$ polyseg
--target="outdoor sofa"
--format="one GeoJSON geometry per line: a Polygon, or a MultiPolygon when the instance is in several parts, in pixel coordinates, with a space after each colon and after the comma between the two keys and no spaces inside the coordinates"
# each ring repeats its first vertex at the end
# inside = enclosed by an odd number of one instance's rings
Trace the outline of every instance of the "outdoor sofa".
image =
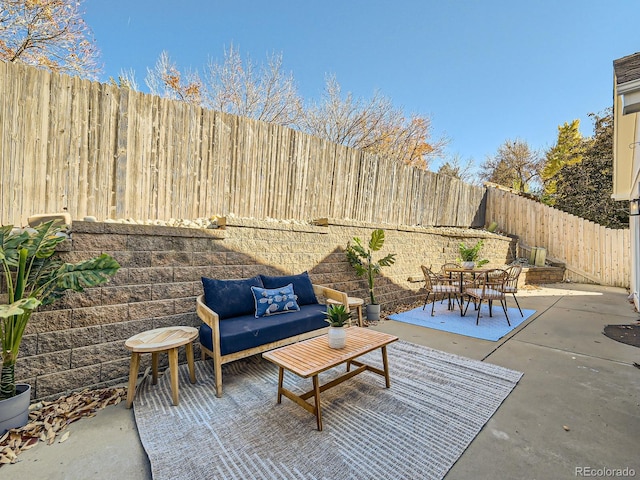
{"type": "Polygon", "coordinates": [[[319,303],[318,298],[331,299],[345,305],[348,309],[348,297],[346,293],[320,285],[312,284],[307,272],[298,275],[278,276],[259,275],[249,278],[230,280],[202,278],[204,293],[197,298],[197,313],[202,321],[199,332],[199,337],[203,361],[208,356],[213,358],[217,397],[222,397],[222,368],[223,364],[326,333],[328,325],[325,319],[326,305],[319,303]]]}

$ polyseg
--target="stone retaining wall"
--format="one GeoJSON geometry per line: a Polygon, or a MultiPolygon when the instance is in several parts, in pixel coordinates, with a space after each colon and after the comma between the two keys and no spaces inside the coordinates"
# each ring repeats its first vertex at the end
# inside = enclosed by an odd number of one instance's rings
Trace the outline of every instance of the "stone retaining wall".
{"type": "MultiPolygon", "coordinates": [[[[106,252],[115,257],[122,267],[108,284],[78,293],[70,293],[58,303],[34,314],[27,328],[16,369],[17,379],[32,385],[33,399],[50,399],[72,390],[108,386],[127,381],[130,355],[123,345],[127,338],[144,330],[173,325],[199,326],[200,322],[195,312],[195,297],[201,293],[201,277],[224,278],[240,278],[259,274],[288,274],[308,271],[313,282],[330,286],[367,299],[366,282],[356,275],[346,260],[343,249],[352,237],[359,236],[366,242],[375,226],[357,222],[328,220],[325,226],[288,222],[262,221],[229,217],[225,229],[200,229],[85,222],[73,222],[70,245],[59,254],[67,261],[77,261],[106,252]]],[[[459,242],[473,243],[481,238],[486,240],[481,255],[491,260],[491,265],[500,266],[511,261],[515,246],[513,239],[479,230],[451,228],[385,227],[386,243],[378,258],[389,253],[397,253],[397,263],[384,269],[376,284],[377,299],[386,309],[423,298],[420,282],[410,281],[410,277],[421,276],[420,263],[436,267],[448,261],[455,261],[459,242]]],[[[150,355],[142,355],[141,373],[150,365],[150,355]]],[[[194,351],[199,355],[198,344],[194,351]]]]}
{"type": "Polygon", "coordinates": [[[558,267],[550,266],[548,267],[524,267],[518,280],[518,286],[520,287],[526,284],[532,285],[533,284],[543,284],[560,283],[564,280],[565,267],[558,267]]]}

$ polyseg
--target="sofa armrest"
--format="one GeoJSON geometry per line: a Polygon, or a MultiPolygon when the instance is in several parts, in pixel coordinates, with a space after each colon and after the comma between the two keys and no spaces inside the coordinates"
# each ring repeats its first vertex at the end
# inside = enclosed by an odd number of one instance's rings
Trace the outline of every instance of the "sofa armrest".
{"type": "Polygon", "coordinates": [[[196,310],[198,317],[212,329],[212,343],[214,351],[220,356],[220,340],[219,315],[205,304],[204,299],[204,295],[201,295],[196,298],[197,304],[196,310]]]}
{"type": "MultiPolygon", "coordinates": [[[[196,310],[198,317],[212,329],[212,346],[213,350],[208,353],[213,357],[214,365],[216,392],[216,397],[222,397],[222,381],[220,335],[219,321],[220,323],[219,314],[210,309],[204,302],[204,295],[199,295],[196,300],[197,301],[196,310]]],[[[203,352],[203,361],[205,357],[205,349],[203,345],[200,346],[203,352]]]]}
{"type": "Polygon", "coordinates": [[[218,325],[219,321],[219,316],[216,312],[212,310],[205,304],[204,299],[204,295],[199,295],[196,300],[197,300],[197,307],[196,311],[201,320],[212,328],[212,330],[218,325]]]}
{"type": "Polygon", "coordinates": [[[312,284],[315,294],[323,296],[328,299],[331,299],[340,303],[344,305],[347,309],[348,312],[349,310],[348,296],[346,293],[321,285],[312,284]]]}

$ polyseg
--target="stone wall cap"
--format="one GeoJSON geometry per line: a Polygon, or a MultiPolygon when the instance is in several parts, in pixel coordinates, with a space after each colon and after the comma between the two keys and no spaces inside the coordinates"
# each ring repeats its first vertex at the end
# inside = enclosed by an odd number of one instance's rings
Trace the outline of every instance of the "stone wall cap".
{"type": "Polygon", "coordinates": [[[73,223],[72,233],[89,233],[122,234],[151,235],[176,237],[207,238],[222,239],[226,238],[226,232],[222,229],[213,229],[182,227],[178,227],[155,225],[146,225],[105,222],[97,222],[75,221],[73,223]]]}

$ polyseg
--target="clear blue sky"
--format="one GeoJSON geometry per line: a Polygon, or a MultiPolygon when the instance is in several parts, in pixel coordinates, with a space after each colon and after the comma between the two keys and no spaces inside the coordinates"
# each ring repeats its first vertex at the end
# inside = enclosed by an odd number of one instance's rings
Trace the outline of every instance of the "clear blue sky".
{"type": "Polygon", "coordinates": [[[255,62],[263,62],[271,52],[283,54],[284,69],[293,73],[300,94],[305,100],[320,99],[326,74],[335,74],[344,92],[351,92],[357,97],[370,98],[377,89],[406,112],[429,116],[437,136],[445,134],[451,140],[446,152],[480,163],[507,139],[523,139],[534,149],[546,150],[556,142],[558,125],[579,118],[583,135],[591,135],[594,129],[587,113],[600,112],[612,104],[613,60],[640,51],[639,4],[638,0],[541,0],[529,1],[507,0],[353,0],[212,0],[85,0],[85,18],[101,50],[104,69],[101,81],[118,76],[122,69],[133,69],[142,91],[147,67],[152,67],[164,49],[181,69],[200,69],[211,59],[222,62],[224,49],[232,44],[255,62]]]}

